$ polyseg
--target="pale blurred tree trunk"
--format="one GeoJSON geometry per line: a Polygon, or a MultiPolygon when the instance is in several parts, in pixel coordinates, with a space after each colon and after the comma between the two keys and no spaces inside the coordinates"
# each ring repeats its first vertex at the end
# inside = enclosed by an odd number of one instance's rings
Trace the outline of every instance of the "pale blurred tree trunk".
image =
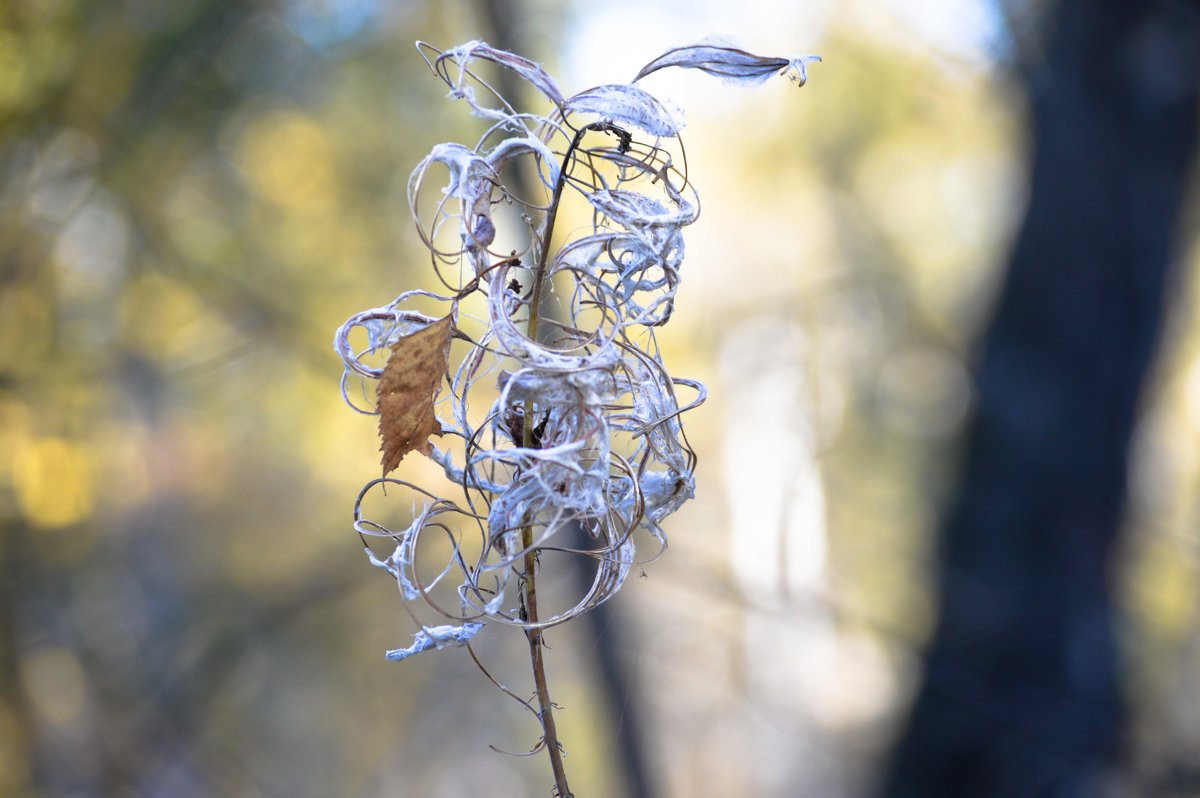
{"type": "Polygon", "coordinates": [[[1195,3],[1134,0],[1062,0],[1051,14],[1045,62],[1028,65],[1034,156],[1028,209],[975,371],[979,406],[968,436],[961,482],[942,529],[940,557],[940,622],[925,658],[925,680],[879,792],[888,798],[1053,798],[1097,795],[1103,775],[1118,764],[1123,732],[1110,577],[1125,496],[1128,452],[1141,386],[1159,339],[1178,222],[1196,142],[1197,81],[1200,76],[1200,10],[1195,3]]]}

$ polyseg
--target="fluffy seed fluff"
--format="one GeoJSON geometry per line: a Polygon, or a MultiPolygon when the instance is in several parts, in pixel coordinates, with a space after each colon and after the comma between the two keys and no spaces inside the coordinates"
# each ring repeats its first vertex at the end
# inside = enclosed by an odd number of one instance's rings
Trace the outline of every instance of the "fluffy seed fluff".
{"type": "MultiPolygon", "coordinates": [[[[474,145],[440,143],[418,164],[409,181],[409,202],[440,289],[407,291],[385,305],[355,314],[337,332],[334,347],[345,363],[342,394],[355,410],[379,412],[369,386],[384,376],[380,353],[403,350],[407,337],[449,318],[455,343],[447,347],[445,369],[432,375],[436,439],[418,443],[456,487],[453,496],[436,496],[405,480],[385,475],[366,484],[355,505],[354,526],[362,537],[391,539],[394,549],[384,558],[367,546],[369,561],[394,576],[407,603],[428,605],[445,624],[424,625],[411,646],[387,653],[397,660],[431,648],[466,644],[487,623],[538,629],[563,622],[613,597],[638,562],[658,555],[666,544],[661,522],[693,495],[695,458],[680,419],[706,396],[702,384],[672,375],[664,364],[654,334],[671,316],[684,258],[683,228],[697,219],[699,207],[678,142],[679,114],[636,84],[603,85],[566,97],[549,74],[527,59],[476,41],[445,51],[417,44],[433,71],[487,128],[474,145]],[[538,551],[568,551],[595,563],[591,585],[547,618],[530,617],[521,588],[538,551]],[[482,76],[499,68],[537,92],[547,109],[537,114],[520,111],[482,76]],[[367,511],[378,493],[408,508],[412,521],[393,524],[367,511]],[[566,235],[554,225],[566,207],[590,221],[566,235]]],[[[778,72],[803,83],[812,57],[762,58],[732,47],[709,43],[671,50],[641,69],[634,83],[667,66],[700,69],[728,80],[756,83],[778,72]]]]}

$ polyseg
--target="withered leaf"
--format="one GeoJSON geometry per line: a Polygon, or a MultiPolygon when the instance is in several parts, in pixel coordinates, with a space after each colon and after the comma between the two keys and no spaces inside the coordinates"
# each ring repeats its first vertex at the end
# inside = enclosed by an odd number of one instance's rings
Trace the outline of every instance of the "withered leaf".
{"type": "Polygon", "coordinates": [[[635,82],[654,72],[667,67],[694,68],[721,77],[730,82],[742,82],[749,85],[761,83],[774,74],[786,75],[803,87],[807,80],[807,65],[822,58],[815,55],[805,55],[785,57],[761,57],[737,48],[709,42],[669,50],[645,66],[634,79],[635,82]]]}
{"type": "Polygon", "coordinates": [[[377,389],[383,471],[384,476],[395,469],[406,454],[415,450],[427,456],[433,455],[429,436],[443,434],[434,412],[434,397],[448,368],[449,347],[453,331],[452,316],[447,316],[422,329],[401,338],[392,345],[392,353],[380,379],[377,389]]]}

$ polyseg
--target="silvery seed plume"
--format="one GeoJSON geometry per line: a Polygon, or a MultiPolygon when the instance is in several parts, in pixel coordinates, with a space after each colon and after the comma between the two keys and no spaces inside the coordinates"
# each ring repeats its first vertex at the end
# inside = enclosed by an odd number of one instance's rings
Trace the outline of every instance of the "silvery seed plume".
{"type": "MultiPolygon", "coordinates": [[[[385,375],[378,359],[441,319],[451,318],[454,331],[433,406],[441,433],[428,438],[429,454],[455,489],[441,496],[387,473],[365,485],[355,504],[354,527],[363,538],[388,538],[395,548],[385,557],[366,547],[370,562],[393,575],[407,604],[428,606],[443,623],[424,623],[410,646],[387,653],[398,660],[429,649],[467,644],[485,624],[546,627],[561,623],[615,596],[636,563],[655,558],[666,546],[662,522],[693,495],[696,457],[684,434],[682,415],[705,400],[704,385],[669,373],[654,334],[671,319],[685,255],[683,229],[697,219],[700,207],[678,144],[680,113],[634,83],[603,85],[567,97],[538,64],[475,40],[443,52],[423,42],[417,46],[435,74],[484,126],[474,144],[438,143],[414,170],[407,189],[411,212],[439,288],[407,291],[387,304],[354,315],[336,332],[335,349],[344,361],[343,396],[357,411],[379,413],[372,387],[385,375]],[[519,589],[527,553],[565,548],[595,563],[593,581],[559,611],[533,622],[524,613],[519,589]],[[525,112],[485,79],[486,70],[506,69],[536,93],[543,110],[525,112]],[[407,525],[367,513],[381,499],[412,517],[407,525]],[[567,529],[579,527],[590,544],[581,550],[567,529]],[[569,226],[555,223],[568,208],[574,215],[569,226]]],[[[757,83],[774,74],[789,74],[803,85],[813,56],[763,58],[733,47],[706,43],[669,50],[637,73],[636,83],[665,67],[695,68],[734,82],[757,83]]]]}

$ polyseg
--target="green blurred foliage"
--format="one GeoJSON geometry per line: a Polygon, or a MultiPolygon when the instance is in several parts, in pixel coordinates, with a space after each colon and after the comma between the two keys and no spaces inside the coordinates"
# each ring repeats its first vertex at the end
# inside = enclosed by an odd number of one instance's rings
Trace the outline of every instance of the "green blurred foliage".
{"type": "Polygon", "coordinates": [[[371,579],[348,525],[349,501],[374,469],[376,444],[370,421],[345,409],[336,390],[340,368],[329,346],[332,331],[351,311],[384,301],[414,276],[402,193],[408,169],[449,123],[432,112],[442,95],[411,48],[416,33],[445,40],[446,9],[434,4],[359,4],[367,15],[348,36],[310,42],[299,34],[307,15],[338,12],[321,4],[116,2],[103,4],[33,0],[0,8],[0,167],[3,177],[0,278],[0,503],[4,581],[0,652],[0,793],[7,795],[315,795],[380,793],[395,752],[412,748],[420,717],[465,706],[436,689],[423,693],[428,668],[389,669],[380,654],[408,631],[390,604],[388,583],[371,579]]]}

